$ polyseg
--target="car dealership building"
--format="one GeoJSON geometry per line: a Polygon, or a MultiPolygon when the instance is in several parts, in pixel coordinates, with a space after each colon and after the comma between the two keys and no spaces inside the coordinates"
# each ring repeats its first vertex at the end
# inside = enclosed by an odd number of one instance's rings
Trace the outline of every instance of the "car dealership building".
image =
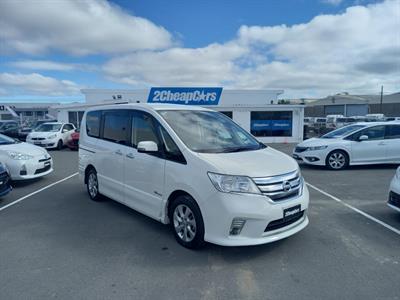
{"type": "Polygon", "coordinates": [[[188,105],[199,105],[222,113],[231,118],[242,127],[250,132],[262,142],[269,143],[295,143],[303,140],[304,105],[294,105],[278,104],[278,95],[282,94],[283,90],[226,90],[222,88],[172,87],[159,87],[145,90],[124,90],[102,89],[85,89],[81,91],[85,96],[85,103],[65,104],[53,107],[54,113],[60,121],[73,123],[78,127],[86,108],[100,105],[130,103],[168,103],[188,105]]]}

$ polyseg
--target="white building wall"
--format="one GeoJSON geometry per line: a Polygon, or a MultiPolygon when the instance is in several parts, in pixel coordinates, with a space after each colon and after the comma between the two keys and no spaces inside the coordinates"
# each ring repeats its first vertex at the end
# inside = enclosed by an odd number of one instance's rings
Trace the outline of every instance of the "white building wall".
{"type": "MultiPolygon", "coordinates": [[[[303,141],[303,128],[304,106],[300,105],[278,105],[277,102],[278,95],[284,91],[278,90],[223,90],[220,100],[218,105],[210,105],[205,107],[219,111],[231,111],[233,120],[246,130],[250,132],[251,128],[251,111],[292,111],[292,136],[288,137],[282,136],[255,137],[260,141],[266,143],[297,143],[303,141]]],[[[62,106],[62,105],[55,108],[58,112],[58,121],[68,122],[68,111],[84,111],[87,107],[104,104],[124,103],[129,102],[134,103],[138,102],[143,103],[147,103],[149,90],[114,90],[93,89],[89,90],[82,90],[86,98],[86,104],[62,106]]]]}

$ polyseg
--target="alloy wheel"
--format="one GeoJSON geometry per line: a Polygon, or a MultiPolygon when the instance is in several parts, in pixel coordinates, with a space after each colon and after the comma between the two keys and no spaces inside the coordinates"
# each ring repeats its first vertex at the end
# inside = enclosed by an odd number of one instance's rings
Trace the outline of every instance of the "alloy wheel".
{"type": "Polygon", "coordinates": [[[92,198],[95,198],[97,196],[98,190],[98,183],[96,174],[92,173],[89,175],[88,182],[88,187],[89,193],[92,198]]]}
{"type": "Polygon", "coordinates": [[[173,216],[173,220],[174,228],[176,232],[180,239],[186,242],[191,242],[195,238],[196,234],[196,224],[195,217],[191,209],[187,205],[181,204],[175,208],[173,216]]]}
{"type": "Polygon", "coordinates": [[[344,167],[346,163],[346,158],[343,153],[337,152],[330,154],[328,161],[331,168],[336,169],[340,169],[344,167]]]}

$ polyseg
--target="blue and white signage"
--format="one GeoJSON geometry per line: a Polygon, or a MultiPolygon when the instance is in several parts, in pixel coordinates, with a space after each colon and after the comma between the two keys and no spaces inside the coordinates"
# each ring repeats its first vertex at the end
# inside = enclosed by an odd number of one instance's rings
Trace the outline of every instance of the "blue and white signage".
{"type": "Polygon", "coordinates": [[[208,87],[192,87],[188,88],[182,87],[153,87],[150,91],[147,103],[170,103],[174,104],[195,105],[218,105],[222,92],[222,88],[208,87]]]}
{"type": "Polygon", "coordinates": [[[254,131],[268,130],[272,131],[291,130],[292,126],[292,121],[290,120],[252,120],[251,123],[251,130],[254,131]]]}

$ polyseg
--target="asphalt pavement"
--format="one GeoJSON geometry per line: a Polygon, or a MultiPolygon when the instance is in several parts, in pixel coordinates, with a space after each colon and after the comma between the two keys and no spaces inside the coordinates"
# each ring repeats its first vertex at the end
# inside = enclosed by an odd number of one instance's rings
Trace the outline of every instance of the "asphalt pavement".
{"type": "MultiPolygon", "coordinates": [[[[89,200],[84,185],[75,174],[77,170],[77,153],[65,150],[50,152],[55,162],[55,172],[43,179],[18,184],[12,193],[0,200],[0,299],[240,299],[400,299],[400,235],[352,209],[345,204],[360,210],[396,230],[400,230],[400,214],[386,206],[387,190],[396,166],[358,167],[343,171],[330,171],[320,168],[302,166],[302,172],[307,182],[328,194],[310,188],[311,201],[309,212],[310,224],[305,230],[287,239],[271,244],[252,247],[222,247],[209,244],[199,251],[188,250],[178,245],[168,227],[111,200],[98,203],[89,200]],[[32,195],[13,205],[1,210],[5,206],[32,193],[32,195]],[[50,186],[70,175],[70,178],[50,186]],[[334,201],[331,195],[344,202],[334,201]]],[[[275,145],[275,147],[289,153],[294,145],[275,145]]]]}

